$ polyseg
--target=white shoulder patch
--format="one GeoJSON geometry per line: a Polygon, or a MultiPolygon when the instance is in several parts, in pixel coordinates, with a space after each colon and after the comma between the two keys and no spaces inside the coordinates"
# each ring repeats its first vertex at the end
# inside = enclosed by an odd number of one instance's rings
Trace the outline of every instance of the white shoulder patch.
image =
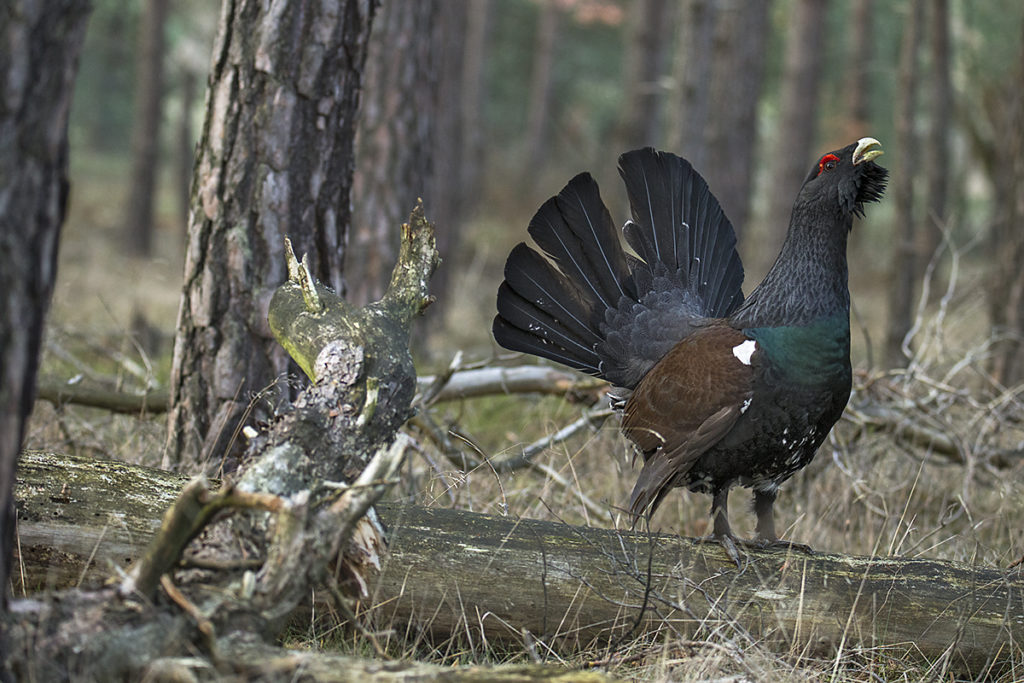
{"type": "Polygon", "coordinates": [[[755,340],[749,339],[732,348],[732,353],[743,365],[751,365],[751,358],[757,347],[755,340]]]}

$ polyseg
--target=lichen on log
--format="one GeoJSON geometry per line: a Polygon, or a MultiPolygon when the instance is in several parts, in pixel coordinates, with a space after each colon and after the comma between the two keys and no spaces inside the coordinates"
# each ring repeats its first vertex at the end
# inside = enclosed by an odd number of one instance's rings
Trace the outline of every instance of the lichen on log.
{"type": "MultiPolygon", "coordinates": [[[[390,505],[377,508],[389,531],[389,557],[371,583],[367,604],[381,625],[400,624],[440,642],[457,633],[487,642],[520,641],[524,630],[556,651],[565,652],[597,643],[612,644],[630,632],[636,637],[658,633],[692,637],[710,629],[729,629],[770,649],[820,656],[851,648],[883,648],[894,657],[910,655],[934,662],[946,657],[952,670],[975,677],[1024,661],[1024,571],[924,559],[854,557],[835,554],[751,550],[738,570],[717,545],[668,535],[653,536],[456,511],[390,505]]],[[[181,479],[172,474],[120,465],[112,471],[106,464],[62,456],[56,462],[75,471],[94,467],[106,477],[75,476],[73,481],[92,481],[84,498],[75,485],[65,488],[59,468],[47,466],[48,454],[27,453],[17,494],[27,518],[20,522],[21,544],[30,586],[49,570],[33,547],[50,546],[67,567],[58,573],[73,582],[90,556],[99,566],[143,552],[146,539],[134,534],[134,550],[103,540],[95,546],[72,545],[75,528],[95,539],[104,518],[148,513],[147,520],[132,520],[132,529],[153,529],[169,492],[180,490],[181,479]],[[149,480],[153,505],[128,504],[116,493],[124,481],[149,480]],[[66,515],[52,521],[42,519],[50,495],[66,496],[66,515]]]]}

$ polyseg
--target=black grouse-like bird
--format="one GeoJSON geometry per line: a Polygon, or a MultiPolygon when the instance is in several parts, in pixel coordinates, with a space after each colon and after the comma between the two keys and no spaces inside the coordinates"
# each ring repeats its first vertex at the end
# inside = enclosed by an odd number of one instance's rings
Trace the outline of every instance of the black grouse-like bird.
{"type": "Polygon", "coordinates": [[[872,161],[883,153],[876,139],[866,138],[821,157],[809,173],[795,201],[787,237],[770,272],[745,300],[742,291],[743,270],[732,226],[702,177],[681,157],[647,148],[622,154],[618,167],[627,189],[632,216],[622,231],[635,256],[625,251],[592,176],[583,172],[539,208],[528,230],[548,259],[522,242],[510,252],[498,294],[493,333],[500,345],[546,358],[605,379],[622,390],[616,403],[624,410],[621,428],[645,461],[629,503],[634,520],[653,512],[675,486],[711,494],[714,535],[736,559],[727,510],[728,492],[735,483],[753,489],[758,545],[778,543],[772,508],[780,485],[809,462],[848,402],[851,382],[847,240],[854,214],[863,216],[864,204],[881,199],[889,172],[872,161]]]}

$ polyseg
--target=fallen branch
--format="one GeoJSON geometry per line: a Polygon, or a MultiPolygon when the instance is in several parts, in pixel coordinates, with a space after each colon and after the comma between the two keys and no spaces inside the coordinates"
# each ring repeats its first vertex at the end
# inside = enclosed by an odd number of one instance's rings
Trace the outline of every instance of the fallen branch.
{"type": "MultiPolygon", "coordinates": [[[[607,383],[547,366],[527,365],[523,366],[490,367],[456,370],[443,382],[431,399],[431,403],[454,401],[485,396],[520,394],[540,394],[564,396],[575,402],[591,403],[607,387],[607,383]]],[[[165,391],[141,394],[69,383],[51,378],[40,378],[37,388],[37,398],[58,405],[72,404],[126,414],[159,414],[168,411],[169,398],[165,391]]],[[[438,381],[439,376],[426,375],[417,378],[417,392],[422,394],[438,381]]]]}
{"type": "Polygon", "coordinates": [[[37,399],[47,401],[57,406],[72,404],[101,409],[116,413],[131,414],[156,414],[168,412],[169,397],[165,390],[158,392],[139,394],[69,383],[49,378],[40,378],[37,384],[37,399]]]}

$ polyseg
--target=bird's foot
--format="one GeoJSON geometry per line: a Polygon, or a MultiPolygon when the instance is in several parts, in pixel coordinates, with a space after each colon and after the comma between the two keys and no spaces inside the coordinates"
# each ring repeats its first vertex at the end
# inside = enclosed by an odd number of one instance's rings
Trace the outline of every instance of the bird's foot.
{"type": "Polygon", "coordinates": [[[699,541],[719,544],[731,561],[735,564],[737,568],[742,568],[739,546],[745,545],[745,541],[736,537],[731,534],[713,534],[701,538],[699,541]]]}

